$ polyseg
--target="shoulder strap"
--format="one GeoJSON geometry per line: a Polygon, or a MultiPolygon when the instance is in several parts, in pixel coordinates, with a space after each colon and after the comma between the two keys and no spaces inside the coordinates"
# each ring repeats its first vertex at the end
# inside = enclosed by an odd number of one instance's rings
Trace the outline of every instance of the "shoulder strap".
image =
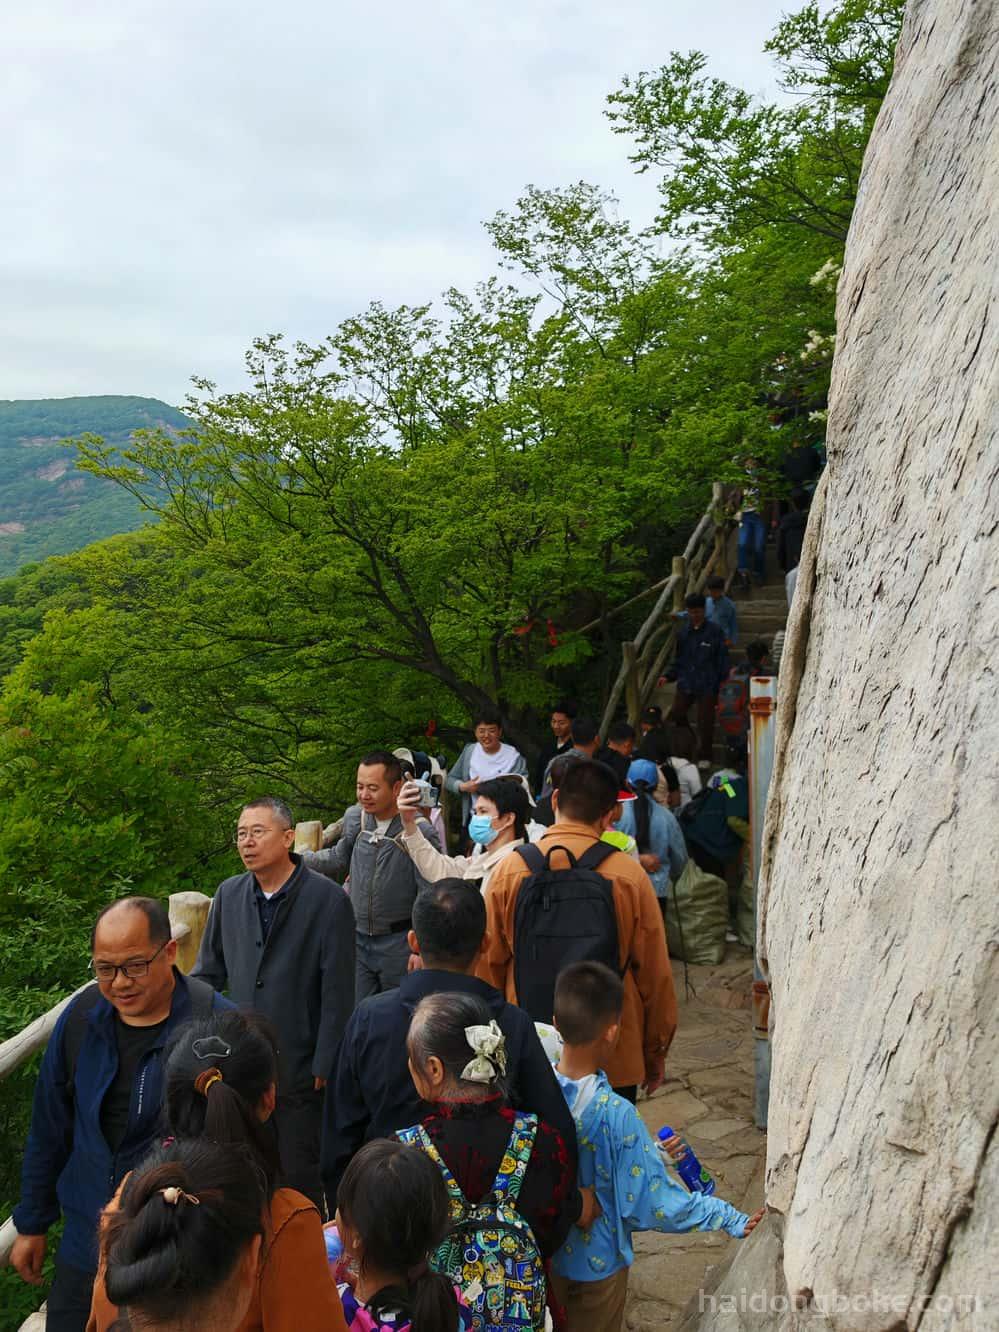
{"type": "Polygon", "coordinates": [[[606,842],[598,841],[585,852],[578,860],[578,867],[582,869],[596,869],[607,857],[615,852],[617,848],[606,842]]]}
{"type": "Polygon", "coordinates": [[[185,976],[190,999],[193,1019],[201,1021],[210,1017],[213,1011],[215,995],[215,990],[209,983],[198,978],[185,976]]]}
{"type": "Polygon", "coordinates": [[[404,1143],[421,1148],[432,1161],[436,1164],[442,1175],[450,1200],[464,1211],[470,1206],[449,1168],[422,1124],[419,1124],[411,1128],[397,1131],[395,1136],[404,1143]]]}
{"type": "Polygon", "coordinates": [[[95,980],[84,989],[70,1005],[63,1031],[63,1047],[64,1067],[67,1085],[72,1093],[78,1057],[85,1037],[89,1015],[101,998],[100,990],[95,980]]]}
{"type": "Polygon", "coordinates": [[[508,1201],[516,1204],[536,1139],[538,1120],[536,1114],[525,1114],[516,1116],[507,1148],[500,1165],[499,1171],[493,1185],[493,1193],[498,1202],[508,1201]]]}
{"type": "Polygon", "coordinates": [[[534,843],[528,843],[516,848],[516,852],[522,859],[532,873],[536,873],[544,869],[546,863],[544,855],[534,843]]]}

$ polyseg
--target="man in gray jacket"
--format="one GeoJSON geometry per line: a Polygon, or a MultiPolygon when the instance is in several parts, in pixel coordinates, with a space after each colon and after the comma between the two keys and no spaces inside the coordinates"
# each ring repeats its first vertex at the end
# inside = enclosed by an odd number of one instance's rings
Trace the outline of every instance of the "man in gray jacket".
{"type": "Polygon", "coordinates": [[[278,1099],[273,1117],[283,1169],[282,1183],[307,1195],[323,1210],[319,1157],[323,1090],[353,1005],[354,924],[349,902],[342,888],[310,870],[292,850],[295,825],[288,805],[272,796],[247,804],[240,816],[235,842],[247,872],[225,880],[216,892],[192,976],[203,978],[238,1004],[264,1014],[277,1031],[280,1056],[278,1099]]]}
{"type": "MultiPolygon", "coordinates": [[[[404,779],[399,759],[387,750],[374,750],[362,758],[357,773],[357,804],[346,811],[341,836],[333,848],[317,852],[303,852],[303,859],[311,868],[340,882],[349,875],[349,892],[356,923],[356,969],[355,1002],[396,987],[407,972],[410,954],[408,936],[412,922],[412,907],[418,892],[427,885],[399,840],[403,831],[396,801],[404,779]]],[[[437,834],[425,819],[419,825],[424,837],[440,850],[437,834]]]]}

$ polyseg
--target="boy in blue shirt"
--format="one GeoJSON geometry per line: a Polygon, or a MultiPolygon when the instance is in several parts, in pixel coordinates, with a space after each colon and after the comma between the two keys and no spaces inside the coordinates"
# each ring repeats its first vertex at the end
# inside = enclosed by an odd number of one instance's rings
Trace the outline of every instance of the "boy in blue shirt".
{"type": "Polygon", "coordinates": [[[763,1214],[762,1210],[750,1217],[715,1196],[689,1192],[670,1175],[656,1145],[634,1106],[613,1092],[600,1066],[618,1042],[624,990],[620,978],[601,963],[581,962],[566,967],[557,978],[553,1015],[564,1045],[555,1071],[576,1124],[579,1153],[578,1184],[594,1187],[602,1213],[587,1232],[575,1226],[552,1261],[554,1292],[567,1311],[571,1332],[617,1332],[622,1327],[629,1270],[633,1260],[632,1233],[643,1230],[674,1232],[723,1229],[738,1239],[750,1233],[763,1214]]]}

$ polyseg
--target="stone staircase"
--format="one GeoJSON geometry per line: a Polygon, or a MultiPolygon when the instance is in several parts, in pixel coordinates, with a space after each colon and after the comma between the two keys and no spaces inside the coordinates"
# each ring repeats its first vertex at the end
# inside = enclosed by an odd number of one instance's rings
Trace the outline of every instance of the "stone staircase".
{"type": "MultiPolygon", "coordinates": [[[[783,574],[777,565],[775,547],[771,544],[766,547],[766,575],[764,584],[743,590],[733,584],[730,596],[736,605],[738,614],[738,644],[730,653],[730,663],[734,665],[745,662],[745,645],[759,639],[772,645],[776,632],[785,630],[788,612],[783,574]]],[[[672,705],[675,689],[672,684],[666,684],[655,691],[652,701],[667,713],[672,705]]],[[[724,766],[726,762],[725,742],[720,730],[716,727],[713,757],[715,768],[724,766]]],[[[691,709],[691,722],[695,723],[695,711],[691,709]]]]}

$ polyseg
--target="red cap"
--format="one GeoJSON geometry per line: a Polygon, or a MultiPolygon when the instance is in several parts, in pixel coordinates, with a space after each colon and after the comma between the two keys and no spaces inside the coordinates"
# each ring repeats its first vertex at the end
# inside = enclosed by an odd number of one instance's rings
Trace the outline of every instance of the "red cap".
{"type": "Polygon", "coordinates": [[[637,798],[636,793],[628,789],[619,789],[617,796],[617,803],[623,803],[635,801],[637,798]]]}

